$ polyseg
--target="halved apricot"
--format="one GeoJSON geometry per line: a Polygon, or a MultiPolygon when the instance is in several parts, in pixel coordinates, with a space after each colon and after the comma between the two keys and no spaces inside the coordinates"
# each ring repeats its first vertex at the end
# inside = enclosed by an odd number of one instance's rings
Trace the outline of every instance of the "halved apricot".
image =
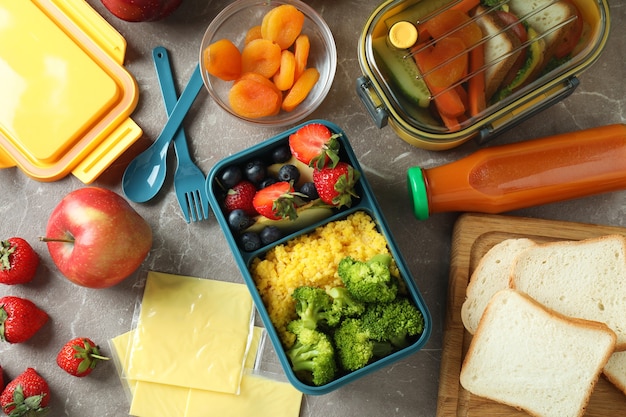
{"type": "Polygon", "coordinates": [[[281,61],[279,69],[273,77],[273,81],[279,90],[284,91],[289,90],[292,86],[294,82],[295,78],[296,68],[296,59],[294,53],[289,50],[283,50],[281,56],[281,61]]]}
{"type": "Polygon", "coordinates": [[[282,109],[288,112],[294,110],[298,105],[304,101],[317,82],[320,75],[317,69],[312,67],[305,70],[301,76],[296,80],[293,86],[285,96],[282,103],[282,109]]]}
{"type": "Polygon", "coordinates": [[[294,6],[289,4],[284,4],[274,8],[267,13],[262,22],[261,29],[263,38],[272,41],[279,45],[281,49],[288,49],[294,42],[302,30],[305,18],[303,13],[294,6]]]}
{"type": "Polygon", "coordinates": [[[279,68],[281,59],[281,48],[275,43],[266,39],[256,39],[245,45],[241,54],[243,72],[255,72],[261,74],[267,78],[271,78],[279,68]]]}
{"type": "MultiPolygon", "coordinates": [[[[250,77],[240,79],[235,82],[229,92],[229,102],[234,112],[241,116],[249,118],[259,118],[274,115],[279,112],[281,107],[282,97],[278,91],[273,87],[250,77]]],[[[271,84],[272,81],[266,80],[271,84]]]]}
{"type": "Polygon", "coordinates": [[[238,48],[229,39],[221,39],[209,45],[204,51],[204,64],[206,69],[210,74],[219,78],[225,81],[231,81],[236,79],[242,74],[242,57],[238,48]]]}

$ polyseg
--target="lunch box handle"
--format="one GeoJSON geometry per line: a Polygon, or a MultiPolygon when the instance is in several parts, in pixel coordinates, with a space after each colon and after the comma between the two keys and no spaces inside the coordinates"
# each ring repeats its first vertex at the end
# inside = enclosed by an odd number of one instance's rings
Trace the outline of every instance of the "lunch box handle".
{"type": "Polygon", "coordinates": [[[372,84],[368,77],[362,76],[357,78],[356,86],[357,94],[365,106],[378,128],[386,127],[389,115],[386,108],[382,104],[375,94],[370,88],[372,84]]]}
{"type": "Polygon", "coordinates": [[[571,76],[558,86],[547,91],[543,90],[538,95],[534,96],[526,103],[520,107],[516,107],[514,112],[508,112],[504,117],[505,120],[500,119],[493,123],[480,129],[475,140],[478,144],[483,145],[505,131],[510,129],[560,101],[572,94],[580,83],[579,79],[575,76],[571,76]]]}

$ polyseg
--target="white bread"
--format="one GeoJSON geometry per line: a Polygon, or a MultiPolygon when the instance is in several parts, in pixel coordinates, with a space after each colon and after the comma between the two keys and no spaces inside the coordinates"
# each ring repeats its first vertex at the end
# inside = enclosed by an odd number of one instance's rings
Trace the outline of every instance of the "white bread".
{"type": "Polygon", "coordinates": [[[496,244],[481,258],[471,276],[466,291],[466,298],[461,308],[461,316],[464,326],[470,334],[474,334],[484,310],[491,297],[498,291],[509,287],[509,279],[514,259],[520,252],[536,243],[530,239],[524,238],[510,238],[496,244]]]}
{"type": "Polygon", "coordinates": [[[615,335],[605,324],[585,320],[569,318],[548,309],[526,295],[510,289],[504,289],[495,294],[488,305],[471,342],[460,372],[460,384],[472,394],[490,399],[523,410],[536,417],[582,417],[599,375],[614,349],[615,335]]]}
{"type": "Polygon", "coordinates": [[[603,372],[606,378],[620,390],[626,395],[626,351],[621,352],[616,352],[612,355],[607,363],[604,368],[603,372]]]}
{"type": "Polygon", "coordinates": [[[485,7],[478,6],[475,13],[477,22],[483,33],[483,38],[487,39],[484,44],[484,63],[487,67],[484,72],[485,80],[485,98],[487,101],[497,92],[505,78],[515,63],[521,51],[519,49],[521,43],[519,38],[510,31],[501,31],[507,26],[493,13],[484,13],[485,7]]]}
{"type": "Polygon", "coordinates": [[[522,252],[515,258],[510,281],[510,287],[526,293],[540,303],[565,315],[606,323],[617,335],[616,351],[626,350],[626,238],[619,235],[608,235],[580,241],[566,241],[541,244],[530,247],[522,252]]]}
{"type": "Polygon", "coordinates": [[[568,42],[570,37],[574,31],[576,25],[573,21],[557,29],[553,29],[573,16],[577,16],[577,8],[570,3],[565,1],[543,0],[510,0],[508,3],[510,10],[521,20],[525,21],[537,31],[540,36],[545,35],[543,38],[546,45],[546,56],[543,62],[547,62],[552,57],[554,50],[560,46],[560,44],[568,42]]]}

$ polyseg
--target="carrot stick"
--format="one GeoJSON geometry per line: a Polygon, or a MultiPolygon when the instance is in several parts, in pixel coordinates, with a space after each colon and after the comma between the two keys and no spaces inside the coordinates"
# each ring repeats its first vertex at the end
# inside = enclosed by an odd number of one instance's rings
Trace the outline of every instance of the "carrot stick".
{"type": "Polygon", "coordinates": [[[469,63],[470,71],[473,75],[468,81],[468,92],[469,112],[470,116],[475,116],[481,112],[486,108],[485,87],[485,73],[481,69],[484,64],[484,44],[479,44],[469,51],[469,63]]]}

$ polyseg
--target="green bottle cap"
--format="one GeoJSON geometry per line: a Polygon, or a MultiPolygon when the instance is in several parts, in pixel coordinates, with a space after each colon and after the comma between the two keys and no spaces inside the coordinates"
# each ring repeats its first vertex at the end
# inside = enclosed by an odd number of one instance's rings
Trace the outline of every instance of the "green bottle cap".
{"type": "Polygon", "coordinates": [[[429,214],[428,196],[425,181],[421,167],[415,166],[408,169],[407,174],[407,182],[408,188],[413,204],[413,211],[416,218],[420,220],[425,220],[429,218],[429,214]]]}

